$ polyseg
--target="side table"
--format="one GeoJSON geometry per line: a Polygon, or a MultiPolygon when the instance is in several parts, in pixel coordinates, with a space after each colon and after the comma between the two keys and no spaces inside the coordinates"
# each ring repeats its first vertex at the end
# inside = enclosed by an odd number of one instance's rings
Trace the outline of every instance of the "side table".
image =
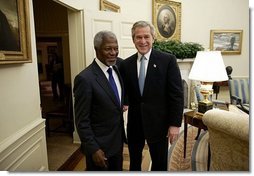
{"type": "MultiPolygon", "coordinates": [[[[186,156],[186,150],[187,138],[188,128],[188,124],[189,124],[195,127],[199,128],[199,130],[203,129],[206,130],[208,129],[206,125],[204,125],[202,119],[197,115],[196,111],[188,111],[190,112],[185,112],[184,115],[184,159],[186,156]]],[[[209,170],[210,162],[210,147],[208,143],[208,155],[207,170],[209,170]]]]}

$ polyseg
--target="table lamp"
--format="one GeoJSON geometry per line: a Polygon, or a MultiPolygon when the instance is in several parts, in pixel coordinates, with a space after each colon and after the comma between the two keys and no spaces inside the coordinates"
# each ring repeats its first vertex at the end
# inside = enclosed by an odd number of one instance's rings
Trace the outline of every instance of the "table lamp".
{"type": "Polygon", "coordinates": [[[203,95],[204,99],[198,102],[198,112],[200,113],[204,113],[208,110],[213,108],[213,103],[208,98],[213,92],[212,85],[213,87],[213,82],[219,82],[228,80],[228,78],[223,60],[222,56],[220,51],[198,51],[195,59],[190,72],[189,75],[189,79],[192,80],[196,80],[201,82],[200,93],[203,95]]]}

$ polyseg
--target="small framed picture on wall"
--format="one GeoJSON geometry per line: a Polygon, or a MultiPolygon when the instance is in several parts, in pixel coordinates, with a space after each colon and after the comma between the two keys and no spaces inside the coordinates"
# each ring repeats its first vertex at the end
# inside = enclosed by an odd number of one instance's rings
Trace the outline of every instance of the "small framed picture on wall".
{"type": "Polygon", "coordinates": [[[241,54],[243,30],[211,30],[210,33],[210,50],[214,50],[221,51],[222,54],[241,54]]]}

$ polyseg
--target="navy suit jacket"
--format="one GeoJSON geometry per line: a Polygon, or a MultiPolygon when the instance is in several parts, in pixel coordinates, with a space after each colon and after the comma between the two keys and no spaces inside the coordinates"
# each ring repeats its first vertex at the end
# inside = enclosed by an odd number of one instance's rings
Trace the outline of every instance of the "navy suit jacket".
{"type": "Polygon", "coordinates": [[[179,68],[175,56],[167,53],[165,53],[152,49],[152,51],[149,59],[143,93],[142,97],[140,93],[138,81],[137,61],[138,55],[137,53],[124,60],[121,65],[120,70],[124,82],[125,90],[128,100],[127,104],[129,105],[128,114],[127,135],[128,143],[138,141],[143,133],[148,142],[156,142],[166,137],[169,126],[174,126],[181,127],[183,108],[183,92],[182,81],[179,68]]]}
{"type": "MultiPolygon", "coordinates": [[[[123,103],[119,104],[109,83],[108,80],[103,72],[95,61],[93,63],[75,77],[74,84],[74,92],[75,102],[74,106],[75,112],[75,122],[77,129],[81,142],[81,148],[84,154],[88,155],[92,154],[99,149],[102,149],[105,153],[106,157],[109,157],[122,150],[124,135],[124,131],[123,114],[122,107],[123,103]]],[[[117,73],[119,77],[120,83],[122,87],[122,92],[124,92],[122,78],[121,80],[120,74],[116,66],[113,66],[114,69],[117,73]]],[[[123,94],[121,99],[123,101],[123,94]]]]}

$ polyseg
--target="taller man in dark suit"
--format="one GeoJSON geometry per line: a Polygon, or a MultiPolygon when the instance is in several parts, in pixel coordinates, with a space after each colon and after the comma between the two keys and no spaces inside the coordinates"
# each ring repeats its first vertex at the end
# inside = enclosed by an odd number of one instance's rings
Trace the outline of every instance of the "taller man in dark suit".
{"type": "Polygon", "coordinates": [[[155,35],[154,27],[150,24],[144,21],[139,21],[134,24],[132,28],[132,35],[133,41],[138,52],[123,61],[121,71],[128,99],[129,110],[128,111],[127,136],[130,156],[130,170],[141,170],[142,152],[146,141],[148,145],[150,154],[152,161],[152,171],[163,171],[167,170],[168,149],[168,142],[171,143],[177,139],[182,120],[183,106],[183,95],[182,80],[175,56],[152,49],[155,35]],[[140,77],[145,77],[145,82],[139,85],[140,77]],[[142,69],[139,69],[144,66],[144,73],[142,73],[142,69]]]}
{"type": "Polygon", "coordinates": [[[84,70],[76,76],[74,83],[75,111],[75,120],[77,129],[81,142],[81,148],[86,157],[86,170],[91,171],[118,171],[122,170],[123,158],[122,154],[123,150],[124,133],[123,112],[123,94],[122,81],[116,65],[121,59],[117,58],[118,52],[118,43],[115,35],[109,31],[101,31],[94,36],[94,46],[96,53],[96,57],[92,63],[84,70]],[[112,88],[110,82],[114,80],[114,89],[112,88]]]}

